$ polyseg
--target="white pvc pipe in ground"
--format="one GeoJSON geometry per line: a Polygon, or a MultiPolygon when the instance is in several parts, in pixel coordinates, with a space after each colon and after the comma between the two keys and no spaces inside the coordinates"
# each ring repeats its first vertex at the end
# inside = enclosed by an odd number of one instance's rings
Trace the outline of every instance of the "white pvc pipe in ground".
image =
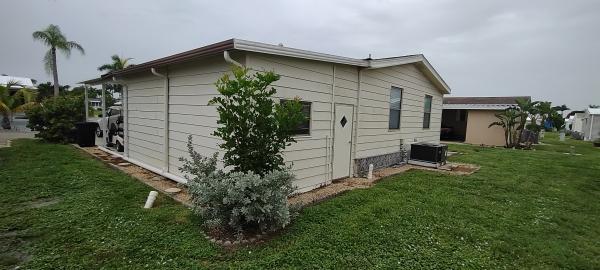
{"type": "Polygon", "coordinates": [[[144,208],[149,209],[147,208],[152,208],[153,204],[156,199],[158,195],[158,192],[156,191],[150,191],[149,195],[148,196],[147,200],[144,206],[144,208]]]}
{"type": "Polygon", "coordinates": [[[373,178],[373,171],[374,167],[373,164],[369,164],[369,169],[367,178],[369,179],[369,180],[373,178]]]}

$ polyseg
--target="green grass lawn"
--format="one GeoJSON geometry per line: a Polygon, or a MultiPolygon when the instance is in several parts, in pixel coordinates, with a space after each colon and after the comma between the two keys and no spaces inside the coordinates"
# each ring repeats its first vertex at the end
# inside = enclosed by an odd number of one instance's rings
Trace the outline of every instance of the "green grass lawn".
{"type": "Polygon", "coordinates": [[[558,142],[555,134],[548,134],[545,144],[532,151],[483,148],[464,145],[450,145],[451,149],[462,153],[451,160],[481,165],[481,170],[470,176],[454,176],[422,171],[412,171],[383,180],[373,188],[353,191],[303,210],[291,227],[267,244],[235,251],[225,251],[211,244],[200,235],[199,222],[188,209],[164,197],[158,201],[158,208],[147,210],[141,208],[150,188],[119,172],[112,170],[70,146],[45,144],[34,140],[19,140],[10,148],[0,149],[0,268],[8,268],[23,259],[27,261],[22,267],[29,269],[84,268],[170,268],[510,268],[561,268],[584,269],[600,268],[600,149],[592,148],[590,143],[575,141],[558,142]],[[572,144],[579,156],[564,155],[572,144]]]}

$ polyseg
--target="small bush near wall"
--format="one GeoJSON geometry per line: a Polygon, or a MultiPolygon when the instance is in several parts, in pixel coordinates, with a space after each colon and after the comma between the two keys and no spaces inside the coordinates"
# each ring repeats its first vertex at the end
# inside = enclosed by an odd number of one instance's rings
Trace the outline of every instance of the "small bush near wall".
{"type": "Polygon", "coordinates": [[[187,146],[191,159],[179,158],[184,164],[180,170],[188,175],[188,186],[195,212],[201,216],[207,230],[214,236],[221,238],[233,237],[240,239],[253,234],[277,230],[285,227],[290,223],[295,210],[287,204],[287,199],[295,190],[292,184],[295,176],[287,170],[273,171],[261,176],[252,172],[238,172],[226,173],[216,168],[217,158],[216,152],[212,157],[204,157],[194,150],[191,136],[189,136],[187,146]]]}
{"type": "Polygon", "coordinates": [[[41,103],[34,105],[25,112],[29,120],[28,127],[33,130],[39,132],[36,136],[48,142],[67,143],[74,141],[74,133],[75,123],[85,121],[85,112],[83,96],[77,95],[75,96],[63,96],[47,98],[41,103]]]}

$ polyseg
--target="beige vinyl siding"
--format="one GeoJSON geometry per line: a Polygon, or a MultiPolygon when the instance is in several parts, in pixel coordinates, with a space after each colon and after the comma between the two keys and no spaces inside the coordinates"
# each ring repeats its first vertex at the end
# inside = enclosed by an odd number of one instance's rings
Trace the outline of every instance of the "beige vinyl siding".
{"type": "Polygon", "coordinates": [[[129,157],[160,169],[164,167],[163,157],[164,131],[164,94],[165,80],[148,74],[128,78],[127,82],[128,100],[127,112],[128,118],[127,122],[128,128],[128,147],[129,157]]]}
{"type": "MultiPolygon", "coordinates": [[[[182,164],[178,159],[182,157],[189,158],[187,143],[188,135],[192,134],[194,147],[196,151],[206,156],[210,156],[216,152],[222,153],[218,146],[220,139],[212,135],[213,131],[218,127],[217,121],[218,117],[215,106],[208,106],[209,100],[218,95],[215,84],[218,79],[230,71],[230,65],[224,61],[223,56],[216,56],[180,65],[170,68],[169,73],[170,82],[169,97],[169,172],[177,175],[184,176],[179,170],[182,164]]],[[[234,59],[243,63],[243,57],[234,55],[234,59]]],[[[223,167],[221,162],[218,167],[223,167]]]]}
{"type": "MultiPolygon", "coordinates": [[[[277,89],[276,98],[288,99],[299,97],[304,101],[311,102],[311,112],[310,135],[297,137],[297,143],[293,144],[285,150],[284,155],[287,164],[292,165],[292,169],[297,178],[296,184],[300,192],[309,190],[330,183],[330,177],[331,167],[327,164],[331,157],[331,112],[332,86],[334,82],[333,73],[333,64],[308,60],[251,53],[247,57],[248,67],[258,71],[274,71],[282,77],[272,85],[277,89]]],[[[357,89],[357,68],[349,66],[336,65],[335,78],[335,102],[356,105],[357,89]]]]}
{"type": "Polygon", "coordinates": [[[361,72],[361,97],[359,115],[358,141],[356,148],[356,158],[362,158],[396,152],[400,150],[401,143],[426,142],[439,142],[439,131],[441,124],[442,94],[413,64],[398,66],[377,69],[365,70],[361,72]],[[390,90],[392,86],[403,88],[402,95],[400,129],[389,130],[389,106],[390,90]],[[425,94],[433,97],[430,129],[424,129],[422,126],[425,94]]]}
{"type": "MultiPolygon", "coordinates": [[[[297,177],[296,185],[301,193],[330,183],[332,152],[332,88],[335,83],[335,103],[354,105],[353,142],[357,134],[356,147],[351,148],[352,158],[375,156],[398,151],[402,141],[409,143],[416,141],[438,142],[439,135],[442,95],[415,66],[408,65],[361,71],[362,77],[360,107],[357,111],[358,83],[358,68],[344,65],[335,65],[335,79],[333,64],[309,60],[255,53],[233,54],[234,59],[255,71],[274,71],[282,77],[272,85],[277,89],[276,99],[289,99],[298,97],[311,103],[310,135],[297,136],[297,142],[286,149],[284,153],[286,163],[290,165],[297,177]],[[391,86],[403,88],[400,129],[388,131],[389,97],[391,86]],[[429,129],[422,129],[424,98],[426,94],[433,96],[431,124],[429,129]]],[[[214,83],[225,73],[229,72],[230,67],[220,55],[173,66],[168,68],[169,80],[169,150],[168,171],[173,174],[183,176],[178,170],[181,166],[180,157],[188,157],[186,144],[188,135],[192,134],[196,151],[207,156],[219,151],[220,139],[211,134],[217,127],[218,116],[215,106],[207,105],[208,101],[218,95],[214,83]]],[[[129,154],[131,158],[160,169],[164,168],[164,80],[149,73],[126,79],[129,91],[128,114],[129,154]]],[[[168,70],[159,70],[162,74],[168,70]]]]}

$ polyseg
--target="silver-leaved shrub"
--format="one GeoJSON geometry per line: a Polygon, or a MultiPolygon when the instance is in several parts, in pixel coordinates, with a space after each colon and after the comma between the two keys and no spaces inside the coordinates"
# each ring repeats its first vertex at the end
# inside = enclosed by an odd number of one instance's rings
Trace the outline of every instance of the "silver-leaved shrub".
{"type": "Polygon", "coordinates": [[[271,231],[283,228],[289,224],[295,211],[295,207],[288,205],[287,198],[296,190],[292,184],[295,177],[288,169],[269,172],[262,177],[252,172],[238,172],[226,173],[221,170],[217,169],[217,156],[216,152],[212,157],[204,157],[194,150],[191,135],[188,139],[187,146],[191,159],[179,158],[185,164],[179,169],[186,174],[188,181],[188,188],[195,212],[199,214],[207,228],[231,231],[240,237],[246,232],[262,232],[271,231]]]}

